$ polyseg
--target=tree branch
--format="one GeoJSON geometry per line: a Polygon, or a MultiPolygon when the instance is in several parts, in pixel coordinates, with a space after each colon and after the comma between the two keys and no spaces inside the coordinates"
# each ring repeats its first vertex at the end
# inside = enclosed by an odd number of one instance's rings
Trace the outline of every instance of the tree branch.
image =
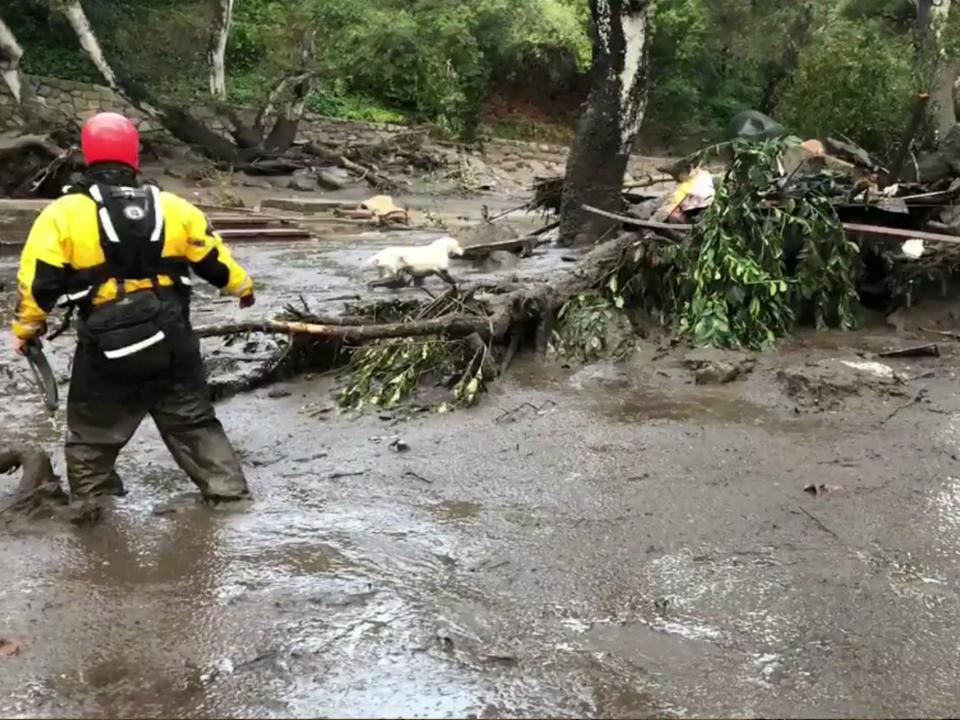
{"type": "Polygon", "coordinates": [[[488,340],[498,330],[492,319],[465,315],[448,315],[432,319],[379,325],[325,325],[300,322],[272,321],[250,321],[196,328],[199,337],[211,337],[253,332],[287,335],[309,335],[354,344],[359,344],[373,340],[409,337],[420,337],[432,335],[465,336],[475,333],[488,340]]]}

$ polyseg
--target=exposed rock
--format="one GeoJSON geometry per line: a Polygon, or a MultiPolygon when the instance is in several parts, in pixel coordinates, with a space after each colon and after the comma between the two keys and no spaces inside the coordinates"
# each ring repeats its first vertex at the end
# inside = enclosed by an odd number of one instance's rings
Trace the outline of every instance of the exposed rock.
{"type": "Polygon", "coordinates": [[[956,172],[960,172],[960,123],[952,127],[945,135],[941,141],[939,149],[943,158],[952,171],[956,172]]]}
{"type": "Polygon", "coordinates": [[[178,179],[199,180],[208,180],[210,177],[210,166],[203,163],[192,163],[190,164],[176,164],[166,165],[163,171],[166,176],[178,179]]]}
{"type": "Polygon", "coordinates": [[[504,223],[497,223],[484,222],[465,227],[457,231],[457,238],[464,247],[517,239],[520,235],[516,228],[504,223]]]}
{"type": "Polygon", "coordinates": [[[200,162],[204,159],[189,146],[178,144],[167,144],[162,147],[164,156],[175,162],[186,163],[195,163],[200,162]]]}
{"type": "Polygon", "coordinates": [[[287,185],[287,188],[293,190],[300,192],[312,192],[318,190],[318,185],[315,177],[311,176],[305,176],[301,175],[292,177],[287,185]]]}
{"type": "Polygon", "coordinates": [[[173,166],[166,166],[164,169],[164,174],[170,177],[178,179],[185,179],[187,176],[187,172],[183,167],[173,166]]]}
{"type": "Polygon", "coordinates": [[[715,349],[698,349],[687,354],[684,358],[684,364],[692,370],[697,384],[723,384],[731,382],[753,371],[755,364],[755,358],[747,353],[715,349]]]}
{"type": "Polygon", "coordinates": [[[318,183],[323,187],[330,190],[339,190],[345,188],[351,183],[352,179],[351,175],[345,170],[338,168],[324,168],[318,172],[317,177],[318,183]]]}
{"type": "Polygon", "coordinates": [[[826,360],[818,362],[784,368],[778,371],[777,377],[786,394],[802,403],[831,408],[839,405],[843,398],[857,395],[865,388],[879,392],[892,392],[903,382],[893,369],[881,363],[851,360],[826,360]]]}
{"type": "Polygon", "coordinates": [[[275,187],[271,181],[265,178],[249,178],[241,181],[241,186],[249,188],[256,188],[269,190],[275,187]]]}
{"type": "Polygon", "coordinates": [[[595,388],[623,389],[629,387],[633,381],[625,368],[609,363],[599,363],[586,366],[573,375],[569,381],[572,386],[578,389],[595,388]]]}
{"type": "Polygon", "coordinates": [[[908,162],[901,178],[909,182],[934,183],[951,176],[952,172],[950,164],[941,152],[933,152],[931,153],[921,153],[918,157],[916,163],[908,162]]]}

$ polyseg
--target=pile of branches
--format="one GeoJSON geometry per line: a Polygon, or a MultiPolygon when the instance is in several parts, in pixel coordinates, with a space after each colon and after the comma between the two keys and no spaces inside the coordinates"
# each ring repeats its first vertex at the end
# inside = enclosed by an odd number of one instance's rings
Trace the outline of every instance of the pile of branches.
{"type": "Polygon", "coordinates": [[[853,328],[857,321],[858,295],[857,284],[861,274],[860,246],[846,235],[830,199],[833,187],[828,176],[815,183],[782,177],[779,167],[783,144],[773,141],[763,143],[738,143],[733,149],[733,158],[717,187],[715,199],[689,233],[664,235],[649,231],[635,240],[630,256],[623,259],[614,285],[627,303],[653,313],[701,346],[761,349],[771,346],[802,321],[819,327],[853,328]]]}
{"type": "MultiPolygon", "coordinates": [[[[340,392],[338,402],[341,409],[359,411],[368,406],[391,408],[408,399],[425,384],[446,389],[449,395],[438,404],[438,412],[472,406],[496,374],[493,360],[495,351],[493,338],[474,332],[468,334],[378,340],[363,346],[340,347],[348,356],[348,383],[340,392]]],[[[461,315],[487,320],[486,308],[470,293],[461,297],[451,291],[421,306],[407,307],[396,313],[388,313],[386,319],[404,323],[411,323],[461,315]]]]}

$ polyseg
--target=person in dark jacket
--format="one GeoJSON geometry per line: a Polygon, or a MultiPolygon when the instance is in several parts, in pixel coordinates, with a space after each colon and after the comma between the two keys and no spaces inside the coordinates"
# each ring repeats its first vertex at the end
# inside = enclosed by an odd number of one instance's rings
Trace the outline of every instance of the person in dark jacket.
{"type": "Polygon", "coordinates": [[[247,483],[238,457],[217,418],[211,402],[198,339],[191,326],[189,314],[191,273],[239,299],[242,309],[254,305],[253,279],[234,259],[201,210],[185,200],[139,180],[139,134],[133,122],[118,114],[104,113],[87,120],[82,130],[82,148],[88,168],[82,181],[44,209],[35,222],[22,252],[18,278],[19,299],[13,324],[14,350],[19,353],[46,332],[46,316],[63,296],[79,310],[78,341],[73,363],[67,410],[66,464],[71,493],[76,497],[125,493],[114,466],[117,457],[147,414],[151,415],[176,462],[211,502],[248,497],[247,483]]]}

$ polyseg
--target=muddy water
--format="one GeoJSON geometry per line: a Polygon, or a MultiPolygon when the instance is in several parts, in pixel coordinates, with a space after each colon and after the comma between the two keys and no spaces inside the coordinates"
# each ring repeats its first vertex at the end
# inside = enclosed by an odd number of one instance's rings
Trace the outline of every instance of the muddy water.
{"type": "MultiPolygon", "coordinates": [[[[855,353],[861,347],[893,338],[820,336],[763,359],[748,379],[722,387],[698,388],[675,357],[579,371],[521,362],[473,411],[401,422],[330,414],[331,380],[307,378],[285,384],[289,397],[270,399],[265,391],[224,402],[219,413],[244,457],[257,502],[244,513],[213,513],[192,505],[189,484],[170,461],[153,427],[144,425],[118,465],[132,493],[111,505],[106,522],[89,529],[11,526],[0,531],[0,636],[24,641],[20,656],[0,659],[1,714],[21,716],[452,716],[955,715],[960,706],[960,598],[960,406],[955,393],[956,357],[910,361],[896,367],[914,379],[896,396],[865,390],[838,409],[814,413],[785,397],[775,378],[777,366],[855,353]],[[181,499],[176,513],[155,517],[153,509],[173,497],[181,499]],[[932,402],[912,404],[885,420],[924,386],[932,402]],[[820,498],[802,492],[807,483],[827,484],[832,490],[820,498]],[[388,449],[396,436],[410,444],[405,454],[388,449]]],[[[303,292],[312,301],[357,290],[342,272],[362,250],[350,244],[334,247],[248,247],[237,251],[262,279],[268,310],[303,292]]],[[[6,438],[37,437],[53,448],[62,427],[40,414],[20,366],[2,361],[0,418],[6,438]]],[[[199,321],[224,319],[235,311],[206,294],[198,302],[199,321]]],[[[56,343],[55,364],[66,373],[68,343],[56,343]]]]}

